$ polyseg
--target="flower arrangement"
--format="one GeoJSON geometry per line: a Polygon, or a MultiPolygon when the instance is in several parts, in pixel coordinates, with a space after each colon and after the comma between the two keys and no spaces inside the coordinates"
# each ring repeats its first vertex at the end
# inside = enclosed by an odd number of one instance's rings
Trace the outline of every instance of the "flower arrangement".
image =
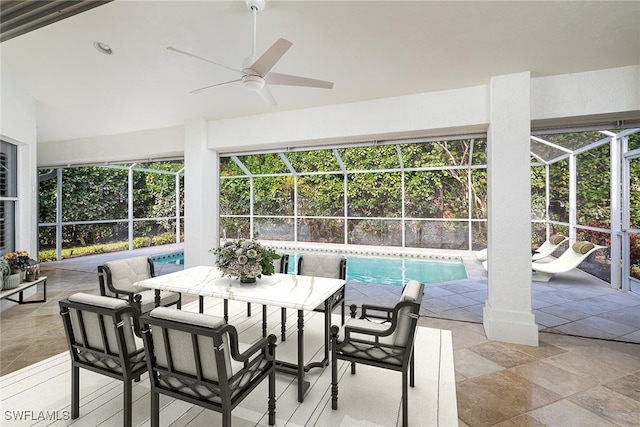
{"type": "Polygon", "coordinates": [[[281,258],[271,249],[267,249],[254,239],[250,240],[239,239],[226,242],[222,247],[210,250],[216,254],[216,265],[222,270],[223,274],[240,279],[243,282],[252,282],[263,275],[271,275],[274,273],[273,260],[281,258]]]}
{"type": "Polygon", "coordinates": [[[21,271],[25,271],[29,265],[30,257],[29,253],[26,251],[18,251],[5,254],[4,257],[9,264],[12,275],[21,271]]]}

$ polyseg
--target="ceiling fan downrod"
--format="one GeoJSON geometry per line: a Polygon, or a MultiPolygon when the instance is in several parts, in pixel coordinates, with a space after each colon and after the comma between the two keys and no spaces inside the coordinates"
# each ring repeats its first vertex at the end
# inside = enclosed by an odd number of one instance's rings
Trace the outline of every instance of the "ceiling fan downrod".
{"type": "Polygon", "coordinates": [[[249,10],[253,12],[253,34],[252,57],[256,57],[257,47],[257,14],[264,9],[265,5],[265,0],[245,0],[246,5],[249,10]]]}

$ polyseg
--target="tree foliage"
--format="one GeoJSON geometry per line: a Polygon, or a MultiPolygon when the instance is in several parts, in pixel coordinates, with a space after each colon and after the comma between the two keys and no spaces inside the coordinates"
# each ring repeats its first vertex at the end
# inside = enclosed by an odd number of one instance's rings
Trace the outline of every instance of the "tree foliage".
{"type": "MultiPolygon", "coordinates": [[[[299,241],[392,245],[401,245],[403,230],[407,246],[424,247],[442,247],[466,249],[469,244],[469,219],[480,221],[471,223],[472,246],[486,244],[487,192],[486,139],[462,139],[461,140],[354,147],[240,156],[241,168],[234,158],[224,156],[220,161],[220,195],[221,235],[231,238],[250,238],[250,212],[257,217],[254,230],[275,239],[292,239],[296,228],[299,241]],[[298,220],[293,222],[294,212],[298,220]]],[[[63,240],[70,243],[90,244],[126,236],[128,209],[127,170],[97,167],[64,168],[62,186],[63,222],[113,220],[107,223],[67,225],[63,229],[63,240]]],[[[532,140],[532,147],[542,159],[554,160],[547,168],[532,157],[531,180],[532,220],[545,221],[548,208],[553,230],[567,232],[565,224],[569,222],[569,157],[556,148],[532,140]],[[545,187],[547,171],[549,176],[549,207],[545,187]]],[[[611,208],[609,144],[605,144],[576,156],[576,216],[578,225],[606,229],[610,228],[611,208]]],[[[135,170],[133,174],[134,218],[163,218],[136,222],[136,236],[142,236],[172,229],[175,225],[176,180],[174,175],[135,170]]],[[[630,227],[640,229],[640,159],[630,161],[630,227]]],[[[40,223],[56,223],[56,179],[42,182],[40,186],[40,223]]],[[[574,149],[584,147],[604,137],[598,132],[541,135],[553,144],[574,149]]],[[[140,168],[176,172],[185,166],[178,161],[136,165],[140,168]]],[[[55,228],[41,227],[41,245],[46,247],[55,244],[55,228]]],[[[631,250],[633,262],[640,275],[640,239],[634,239],[631,250]]],[[[532,230],[534,245],[544,241],[546,226],[534,224],[532,230]]],[[[629,150],[640,148],[640,133],[629,136],[629,150]]],[[[180,214],[184,211],[183,177],[179,186],[180,214]]],[[[599,244],[609,244],[607,235],[598,232],[590,238],[600,239],[599,244]]]]}
{"type": "MultiPolygon", "coordinates": [[[[120,239],[126,239],[128,231],[128,170],[119,168],[95,167],[85,167],[63,168],[62,173],[62,222],[84,222],[113,220],[96,224],[72,224],[63,226],[62,233],[64,245],[78,245],[85,246],[120,239]]],[[[134,222],[134,230],[136,236],[150,236],[173,230],[175,219],[176,193],[175,174],[157,173],[135,170],[132,177],[133,189],[133,217],[138,219],[151,218],[160,218],[156,220],[134,222]]],[[[39,203],[39,222],[44,223],[56,223],[57,189],[57,179],[50,179],[40,182],[39,203]]],[[[40,242],[42,249],[55,246],[55,227],[40,227],[40,242]]],[[[165,162],[146,165],[135,165],[139,168],[176,172],[183,167],[182,163],[165,162]]],[[[184,195],[182,178],[180,178],[180,210],[182,215],[184,195]]]]}

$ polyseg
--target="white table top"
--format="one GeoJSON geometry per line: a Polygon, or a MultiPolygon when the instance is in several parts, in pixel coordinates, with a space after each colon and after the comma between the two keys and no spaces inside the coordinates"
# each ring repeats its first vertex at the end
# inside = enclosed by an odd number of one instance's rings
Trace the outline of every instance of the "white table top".
{"type": "Polygon", "coordinates": [[[345,284],[345,280],[308,276],[284,274],[264,275],[253,284],[241,284],[239,280],[223,277],[221,271],[217,267],[200,266],[136,282],[136,286],[202,296],[207,296],[239,301],[303,310],[313,310],[322,304],[345,284]]]}

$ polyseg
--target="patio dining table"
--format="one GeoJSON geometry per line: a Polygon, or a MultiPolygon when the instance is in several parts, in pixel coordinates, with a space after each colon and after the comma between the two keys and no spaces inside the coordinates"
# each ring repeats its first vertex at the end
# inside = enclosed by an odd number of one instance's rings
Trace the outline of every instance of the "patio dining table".
{"type": "MultiPolygon", "coordinates": [[[[278,371],[296,375],[298,383],[298,401],[302,403],[310,384],[305,379],[305,372],[315,368],[325,368],[329,363],[330,336],[332,297],[339,291],[344,292],[346,280],[301,275],[279,274],[264,276],[253,284],[241,284],[239,280],[223,276],[222,271],[215,267],[205,266],[198,266],[140,281],[134,285],[156,290],[156,305],[159,305],[159,291],[181,292],[185,294],[198,295],[200,300],[200,312],[203,312],[203,297],[215,297],[230,300],[294,309],[298,311],[297,330],[297,363],[293,364],[283,361],[277,361],[278,371]],[[324,305],[324,356],[322,360],[304,364],[304,312],[313,310],[324,305]]],[[[266,332],[266,307],[263,311],[263,336],[266,332]]]]}

